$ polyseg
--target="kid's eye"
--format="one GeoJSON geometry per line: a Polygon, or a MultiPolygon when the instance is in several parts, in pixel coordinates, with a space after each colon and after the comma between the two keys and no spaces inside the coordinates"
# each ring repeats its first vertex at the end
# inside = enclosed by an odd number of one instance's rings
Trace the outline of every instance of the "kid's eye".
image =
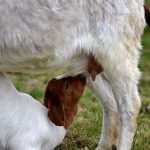
{"type": "Polygon", "coordinates": [[[66,91],[67,90],[71,84],[68,82],[67,82],[65,86],[66,91]]]}

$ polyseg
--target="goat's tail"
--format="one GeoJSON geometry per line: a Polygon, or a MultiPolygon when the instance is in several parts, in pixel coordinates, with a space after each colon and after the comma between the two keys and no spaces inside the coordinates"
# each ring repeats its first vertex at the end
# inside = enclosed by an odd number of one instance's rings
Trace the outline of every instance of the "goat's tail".
{"type": "Polygon", "coordinates": [[[150,7],[146,5],[144,5],[145,15],[146,22],[150,28],[150,7]]]}

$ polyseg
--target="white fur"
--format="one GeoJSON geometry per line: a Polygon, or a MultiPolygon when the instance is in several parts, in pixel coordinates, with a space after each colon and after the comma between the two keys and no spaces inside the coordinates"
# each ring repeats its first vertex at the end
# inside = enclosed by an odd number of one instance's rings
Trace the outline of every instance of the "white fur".
{"type": "Polygon", "coordinates": [[[53,150],[57,145],[61,143],[64,137],[66,132],[63,126],[57,126],[50,121],[47,115],[48,111],[46,107],[41,104],[41,103],[34,99],[30,96],[26,94],[18,92],[15,88],[12,83],[4,74],[0,73],[0,107],[1,105],[0,112],[0,150],[7,150],[5,149],[14,150],[53,150]]]}
{"type": "Polygon", "coordinates": [[[100,140],[98,149],[103,150],[112,149],[112,145],[118,145],[118,142],[120,130],[120,124],[119,115],[117,107],[117,103],[116,103],[112,89],[112,88],[104,73],[100,74],[102,75],[97,76],[96,80],[94,82],[89,78],[87,81],[87,85],[92,91],[99,99],[103,107],[103,122],[101,134],[101,140],[100,140]]]}
{"type": "MultiPolygon", "coordinates": [[[[87,54],[92,53],[103,68],[113,95],[112,99],[117,102],[117,111],[119,111],[121,123],[121,130],[119,138],[118,150],[130,150],[136,127],[136,119],[140,106],[140,100],[138,95],[137,86],[140,75],[138,68],[137,68],[139,59],[141,44],[141,37],[145,24],[143,5],[143,0],[62,0],[0,0],[0,70],[7,72],[40,72],[62,68],[67,68],[70,73],[76,74],[85,72],[86,68],[86,61],[82,54],[87,54]]],[[[96,86],[100,87],[100,86],[97,80],[96,84],[91,82],[92,86],[90,87],[96,86]]],[[[97,89],[92,91],[96,94],[101,90],[97,89]]],[[[103,86],[104,90],[108,88],[108,86],[103,86]]],[[[105,141],[104,134],[101,141],[105,141]]],[[[101,143],[98,149],[101,149],[101,143]]],[[[104,120],[108,120],[105,117],[104,120]]]]}

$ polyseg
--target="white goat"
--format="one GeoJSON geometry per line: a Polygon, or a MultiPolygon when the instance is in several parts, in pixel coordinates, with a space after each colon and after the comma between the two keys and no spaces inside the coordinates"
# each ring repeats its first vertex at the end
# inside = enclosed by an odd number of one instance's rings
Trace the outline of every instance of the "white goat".
{"type": "Polygon", "coordinates": [[[88,85],[91,89],[100,99],[104,108],[104,119],[101,139],[97,150],[107,150],[116,149],[116,145],[118,150],[130,150],[136,127],[136,118],[141,105],[137,87],[140,73],[137,67],[138,65],[141,46],[140,41],[145,24],[143,5],[143,0],[0,0],[0,71],[9,72],[40,72],[52,70],[52,69],[67,68],[69,73],[77,74],[82,73],[86,70],[87,63],[82,54],[92,54],[103,68],[104,73],[98,76],[94,83],[88,76],[88,85]],[[121,121],[120,131],[119,129],[119,116],[121,121]]]}
{"type": "Polygon", "coordinates": [[[44,106],[39,102],[28,95],[17,91],[10,80],[6,76],[5,74],[0,73],[0,107],[1,105],[0,114],[0,150],[53,150],[56,146],[62,142],[66,132],[66,130],[72,122],[77,110],[79,99],[84,89],[86,82],[85,77],[79,75],[74,77],[69,77],[58,79],[52,80],[48,83],[45,94],[44,102],[45,106],[44,106]]]}

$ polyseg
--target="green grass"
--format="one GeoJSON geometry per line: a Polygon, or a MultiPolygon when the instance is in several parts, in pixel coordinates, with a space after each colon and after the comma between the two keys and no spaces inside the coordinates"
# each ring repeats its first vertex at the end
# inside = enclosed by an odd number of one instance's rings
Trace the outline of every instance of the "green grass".
{"type": "MultiPolygon", "coordinates": [[[[88,89],[86,89],[80,101],[79,110],[79,111],[73,123],[69,129],[67,134],[64,140],[63,144],[58,147],[57,146],[57,150],[82,150],[86,149],[93,150],[95,149],[99,139],[102,123],[102,113],[101,108],[97,100],[96,99],[88,89]]],[[[146,28],[145,30],[145,34],[143,36],[143,42],[144,48],[143,46],[141,61],[139,66],[142,72],[143,72],[141,81],[139,85],[139,91],[141,96],[142,102],[142,106],[138,119],[138,127],[134,140],[132,150],[150,150],[150,111],[148,111],[147,106],[150,105],[150,29],[146,28]]],[[[43,74],[39,76],[40,75],[13,75],[12,77],[15,84],[18,90],[29,93],[30,94],[35,98],[41,101],[43,98],[44,89],[48,80],[53,77],[60,74],[62,71],[60,72],[56,72],[52,74],[43,74]]]]}

